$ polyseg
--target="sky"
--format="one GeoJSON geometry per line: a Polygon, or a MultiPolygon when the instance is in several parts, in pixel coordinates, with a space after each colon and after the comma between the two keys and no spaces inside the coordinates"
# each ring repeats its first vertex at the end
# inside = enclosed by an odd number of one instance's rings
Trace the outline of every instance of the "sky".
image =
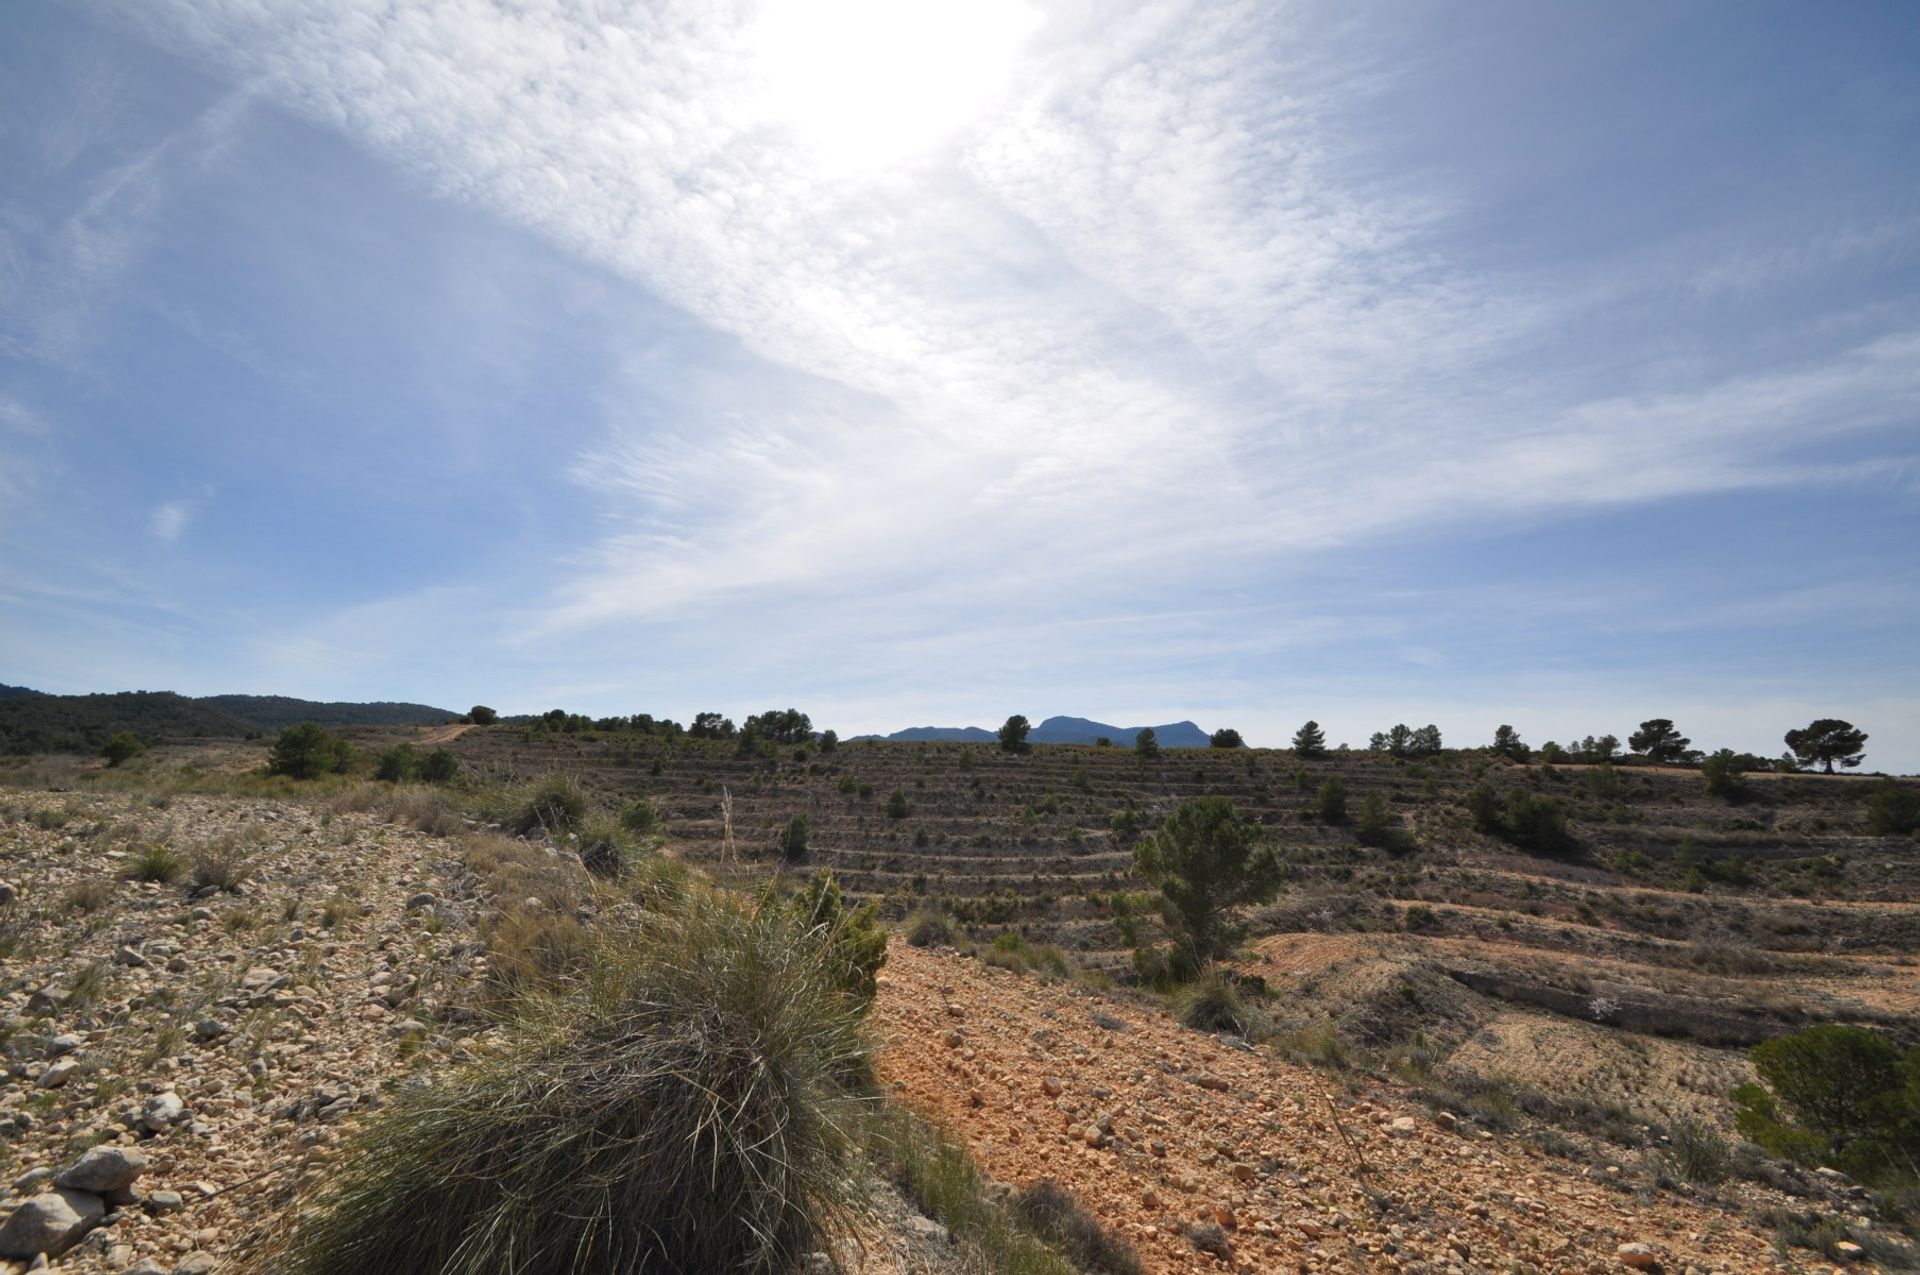
{"type": "Polygon", "coordinates": [[[1779,754],[1786,729],[1838,715],[1869,731],[1868,767],[1920,771],[1920,31],[1904,5],[1765,3],[1098,3],[680,0],[12,0],[0,22],[0,681],[55,692],[154,688],[674,716],[798,706],[843,734],[1073,713],[1128,726],[1188,718],[1278,746],[1308,717],[1351,744],[1403,720],[1475,745],[1509,722],[1536,745],[1672,717],[1697,746],[1779,754]]]}

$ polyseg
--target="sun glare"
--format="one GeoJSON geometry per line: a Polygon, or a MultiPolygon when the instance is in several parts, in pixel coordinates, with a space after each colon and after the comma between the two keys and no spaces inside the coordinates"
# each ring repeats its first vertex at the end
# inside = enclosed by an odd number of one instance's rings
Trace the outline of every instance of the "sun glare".
{"type": "Polygon", "coordinates": [[[752,33],[755,112],[766,124],[785,130],[825,168],[841,172],[866,170],[901,161],[944,140],[981,115],[1004,89],[1036,16],[1021,0],[976,0],[964,5],[905,0],[771,0],[756,18],[752,33]]]}

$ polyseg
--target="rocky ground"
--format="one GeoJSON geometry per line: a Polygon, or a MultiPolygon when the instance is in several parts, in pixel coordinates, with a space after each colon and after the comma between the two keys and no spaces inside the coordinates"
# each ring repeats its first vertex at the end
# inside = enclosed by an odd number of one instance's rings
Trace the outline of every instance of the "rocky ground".
{"type": "MultiPolygon", "coordinates": [[[[268,1201],[284,1198],[304,1167],[324,1163],[344,1121],[377,1102],[383,1088],[453,1048],[459,1027],[436,1020],[438,990],[474,952],[471,933],[432,894],[446,845],[366,813],[318,811],[287,803],[192,797],[164,798],[15,796],[0,829],[0,872],[16,897],[6,907],[0,1005],[7,1068],[0,1092],[6,1179],[14,1189],[0,1210],[62,1218],[48,1185],[92,1146],[123,1148],[144,1166],[60,1263],[62,1270],[208,1270],[245,1237],[268,1201]],[[172,882],[137,882],[125,876],[138,854],[159,845],[179,855],[184,875],[172,882]],[[236,877],[228,888],[194,883],[194,864],[210,862],[236,877]]],[[[0,1235],[0,1254],[22,1261],[32,1229],[12,1220],[0,1235]]]]}
{"type": "MultiPolygon", "coordinates": [[[[474,881],[447,840],[390,823],[385,813],[250,799],[20,794],[0,801],[0,1181],[0,1271],[38,1270],[39,1254],[52,1249],[61,1272],[240,1272],[264,1225],[318,1177],[342,1136],[395,1084],[466,1049],[472,988],[485,963],[473,931],[474,881]],[[171,883],[128,880],[129,868],[154,845],[178,854],[182,874],[171,883]],[[236,879],[228,887],[196,885],[196,861],[232,862],[236,879]]],[[[834,1245],[840,1269],[860,1275],[960,1275],[965,1266],[943,1231],[887,1186],[875,1183],[873,1217],[834,1245]]]]}
{"type": "Polygon", "coordinates": [[[1636,1268],[1685,1273],[1826,1269],[1814,1254],[1791,1266],[1740,1210],[1763,1201],[1741,1197],[1724,1205],[1648,1187],[1637,1163],[1597,1164],[1549,1156],[1454,1113],[1429,1111],[1390,1085],[1360,1082],[1350,1091],[1336,1075],[1287,1063],[1270,1050],[1183,1029],[1157,1007],[1009,973],[953,952],[921,951],[896,942],[882,979],[878,1013],[888,1039],[882,1074],[910,1103],[953,1129],[993,1178],[1019,1184],[1050,1176],[1076,1194],[1108,1227],[1132,1241],[1152,1271],[1327,1272],[1610,1272],[1636,1268]]]}

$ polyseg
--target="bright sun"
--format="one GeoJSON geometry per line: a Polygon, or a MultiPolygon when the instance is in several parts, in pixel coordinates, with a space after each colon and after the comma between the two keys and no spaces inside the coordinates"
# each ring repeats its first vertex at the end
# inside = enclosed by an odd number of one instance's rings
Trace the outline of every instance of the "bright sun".
{"type": "Polygon", "coordinates": [[[1036,23],[1035,14],[1020,0],[972,0],[964,5],[920,0],[768,0],[751,29],[756,116],[788,131],[823,167],[840,172],[863,171],[900,161],[939,142],[977,117],[1004,88],[1021,48],[1036,23]]]}

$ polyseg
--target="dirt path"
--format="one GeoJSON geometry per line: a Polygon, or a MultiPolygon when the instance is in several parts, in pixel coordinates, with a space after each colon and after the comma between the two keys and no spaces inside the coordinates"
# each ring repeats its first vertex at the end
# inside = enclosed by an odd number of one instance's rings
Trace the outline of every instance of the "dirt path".
{"type": "Polygon", "coordinates": [[[461,723],[457,722],[438,727],[428,728],[423,734],[420,741],[423,745],[440,746],[450,742],[473,728],[472,723],[461,723]]]}
{"type": "Polygon", "coordinates": [[[1619,1244],[1644,1241],[1672,1272],[1751,1272],[1775,1266],[1770,1240],[1723,1213],[1662,1193],[1640,1202],[1629,1177],[1539,1154],[1514,1139],[1479,1131],[1468,1120],[1437,1119],[1384,1087],[1346,1094],[1335,1077],[1181,1028],[1158,1009],[1001,971],[951,953],[931,953],[895,943],[883,974],[877,1016],[886,1036],[881,1073],[904,1098],[957,1133],[992,1177],[1020,1186],[1050,1176],[1071,1189],[1105,1225],[1134,1242],[1150,1271],[1452,1271],[1521,1269],[1556,1272],[1619,1272],[1619,1244]],[[1186,1232],[1203,1222],[1225,1226],[1232,1257],[1203,1255],[1186,1232]]]}

